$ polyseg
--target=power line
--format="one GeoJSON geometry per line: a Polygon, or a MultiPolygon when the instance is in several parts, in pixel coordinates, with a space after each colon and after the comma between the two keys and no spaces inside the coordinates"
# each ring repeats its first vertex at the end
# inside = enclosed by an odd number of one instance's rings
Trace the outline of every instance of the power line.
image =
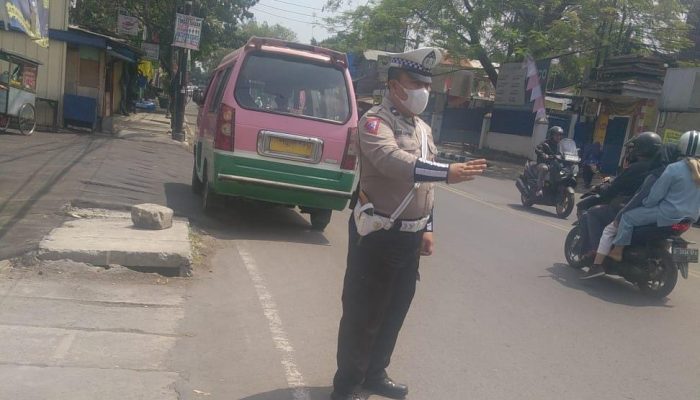
{"type": "Polygon", "coordinates": [[[280,3],[281,3],[298,7],[314,10],[319,11],[324,11],[324,9],[322,8],[318,8],[307,6],[297,4],[281,0],[271,0],[280,3]]]}
{"type": "Polygon", "coordinates": [[[286,13],[290,13],[308,17],[317,18],[317,16],[315,15],[297,12],[276,7],[261,3],[256,4],[259,6],[263,6],[274,10],[281,11],[286,13]]]}
{"type": "Polygon", "coordinates": [[[292,21],[301,23],[310,24],[327,28],[332,29],[340,28],[343,26],[337,25],[328,25],[315,22],[311,21],[305,21],[288,17],[275,14],[262,10],[253,10],[253,12],[259,12],[275,17],[292,21]]]}

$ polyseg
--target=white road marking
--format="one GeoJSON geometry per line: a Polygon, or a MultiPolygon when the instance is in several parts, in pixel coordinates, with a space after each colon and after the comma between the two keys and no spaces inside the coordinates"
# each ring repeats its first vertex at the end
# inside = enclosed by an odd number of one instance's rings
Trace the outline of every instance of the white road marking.
{"type": "Polygon", "coordinates": [[[267,318],[269,327],[275,347],[282,353],[282,358],[281,363],[285,371],[285,376],[289,387],[293,389],[293,396],[294,400],[310,400],[309,392],[304,382],[304,379],[296,364],[294,357],[294,350],[285,331],[274,300],[272,294],[268,291],[263,277],[259,271],[255,261],[250,253],[243,244],[237,243],[236,245],[238,252],[253,283],[265,316],[267,318]]]}

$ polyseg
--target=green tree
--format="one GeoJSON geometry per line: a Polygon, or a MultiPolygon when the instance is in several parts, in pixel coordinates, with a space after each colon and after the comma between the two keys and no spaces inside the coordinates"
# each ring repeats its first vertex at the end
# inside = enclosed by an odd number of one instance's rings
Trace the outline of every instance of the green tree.
{"type": "MultiPolygon", "coordinates": [[[[172,43],[175,25],[175,13],[184,5],[184,1],[162,0],[122,0],[118,2],[111,0],[77,0],[76,8],[71,9],[70,18],[71,22],[98,32],[115,34],[116,24],[119,7],[126,10],[129,14],[139,19],[142,26],[146,28],[150,37],[155,37],[159,38],[160,48],[161,66],[170,74],[172,54],[172,43]]],[[[202,29],[200,44],[200,50],[192,53],[192,59],[197,60],[204,58],[217,49],[223,47],[236,47],[240,40],[238,34],[238,26],[253,15],[248,11],[258,0],[193,0],[192,14],[204,19],[202,29]]],[[[130,38],[135,44],[140,45],[140,37],[130,38]]]]}
{"type": "Polygon", "coordinates": [[[289,41],[296,41],[297,37],[295,32],[279,24],[270,25],[266,22],[260,23],[254,20],[252,20],[244,23],[240,28],[238,35],[245,40],[252,36],[274,38],[289,41]]]}
{"type": "Polygon", "coordinates": [[[296,34],[291,30],[279,24],[271,25],[265,22],[259,23],[253,19],[242,24],[236,32],[236,38],[231,42],[231,47],[220,47],[211,51],[207,54],[200,57],[202,67],[201,76],[197,75],[199,79],[207,80],[211,73],[219,64],[222,59],[236,48],[243,46],[252,36],[274,38],[290,41],[296,41],[296,34]]]}
{"type": "MultiPolygon", "coordinates": [[[[335,35],[322,41],[321,46],[344,52],[360,52],[367,49],[372,49],[396,52],[402,52],[405,45],[410,25],[398,15],[393,14],[393,10],[389,9],[389,3],[381,2],[377,4],[368,3],[353,10],[343,12],[339,16],[327,19],[328,26],[335,35]]],[[[399,12],[403,15],[408,15],[408,9],[401,8],[399,12]]]]}
{"type": "MultiPolygon", "coordinates": [[[[580,76],[585,65],[597,65],[610,56],[624,54],[672,54],[689,45],[687,32],[689,28],[684,18],[687,9],[682,0],[431,0],[378,0],[327,22],[342,25],[337,36],[328,41],[341,40],[341,44],[351,48],[367,46],[396,34],[397,27],[406,26],[405,38],[410,44],[429,43],[447,49],[452,57],[479,60],[494,86],[498,77],[496,63],[520,61],[527,52],[537,58],[551,57],[569,52],[560,65],[563,75],[580,76]]],[[[328,7],[338,7],[343,0],[330,0],[328,7]]]]}

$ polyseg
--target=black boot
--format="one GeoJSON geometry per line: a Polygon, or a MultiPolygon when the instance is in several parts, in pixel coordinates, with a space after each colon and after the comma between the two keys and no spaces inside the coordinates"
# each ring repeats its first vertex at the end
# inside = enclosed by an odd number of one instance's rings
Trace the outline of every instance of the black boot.
{"type": "Polygon", "coordinates": [[[408,393],[408,387],[402,384],[396,383],[388,377],[383,377],[383,378],[368,380],[364,383],[363,387],[375,394],[394,399],[404,399],[408,393]]]}

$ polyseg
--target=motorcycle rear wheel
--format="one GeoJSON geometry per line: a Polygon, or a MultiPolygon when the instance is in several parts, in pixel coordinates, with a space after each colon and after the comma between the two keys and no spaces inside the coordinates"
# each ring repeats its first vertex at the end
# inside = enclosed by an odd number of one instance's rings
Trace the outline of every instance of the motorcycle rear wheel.
{"type": "Polygon", "coordinates": [[[672,256],[664,249],[656,249],[652,252],[654,258],[648,259],[649,267],[658,272],[646,280],[637,282],[638,287],[644,295],[655,298],[663,298],[669,295],[674,289],[678,279],[678,269],[673,261],[672,256]]]}
{"type": "Polygon", "coordinates": [[[580,269],[584,267],[584,264],[581,255],[581,239],[580,230],[579,226],[574,226],[567,235],[564,249],[565,253],[565,257],[569,266],[576,269],[580,269]]]}

